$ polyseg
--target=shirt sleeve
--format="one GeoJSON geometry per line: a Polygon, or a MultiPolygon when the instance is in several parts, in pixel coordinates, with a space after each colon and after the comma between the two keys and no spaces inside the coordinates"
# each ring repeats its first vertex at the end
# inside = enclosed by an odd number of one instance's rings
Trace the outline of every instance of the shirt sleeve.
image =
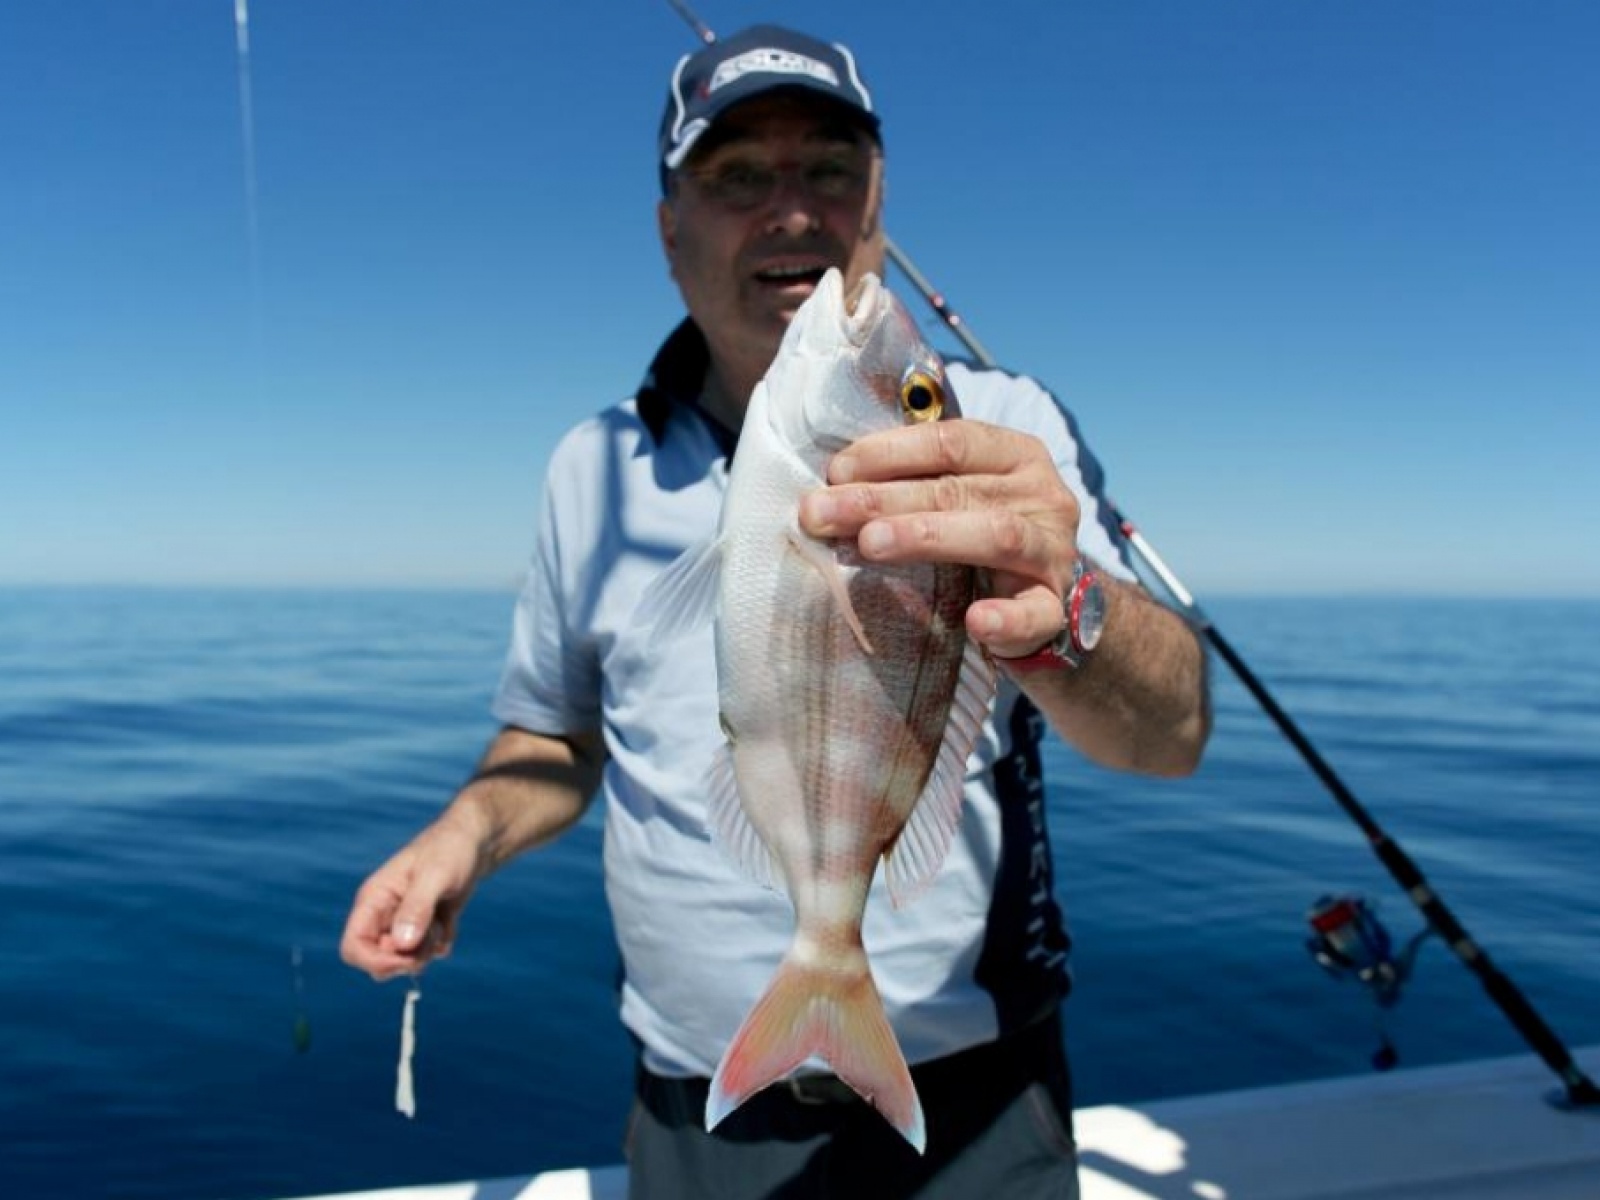
{"type": "Polygon", "coordinates": [[[573,564],[583,560],[582,545],[586,524],[575,517],[585,509],[579,498],[560,494],[560,462],[553,462],[543,497],[535,548],[515,606],[511,640],[491,712],[501,723],[537,733],[560,735],[598,730],[601,720],[601,672],[592,638],[571,619],[577,579],[573,564]]]}
{"type": "Polygon", "coordinates": [[[1032,378],[996,369],[972,369],[964,366],[955,380],[958,398],[967,415],[1031,433],[1045,443],[1061,477],[1080,504],[1079,550],[1110,574],[1125,581],[1139,582],[1132,563],[1131,549],[1106,490],[1105,471],[1084,440],[1076,419],[1059,399],[1032,378]]]}

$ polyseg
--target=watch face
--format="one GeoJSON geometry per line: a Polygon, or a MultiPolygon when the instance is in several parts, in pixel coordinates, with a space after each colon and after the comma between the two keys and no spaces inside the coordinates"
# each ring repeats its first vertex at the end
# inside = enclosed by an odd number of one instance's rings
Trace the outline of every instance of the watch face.
{"type": "Polygon", "coordinates": [[[1076,649],[1085,653],[1093,650],[1100,640],[1104,626],[1106,611],[1106,595],[1095,573],[1085,573],[1073,589],[1069,619],[1069,628],[1076,649]]]}

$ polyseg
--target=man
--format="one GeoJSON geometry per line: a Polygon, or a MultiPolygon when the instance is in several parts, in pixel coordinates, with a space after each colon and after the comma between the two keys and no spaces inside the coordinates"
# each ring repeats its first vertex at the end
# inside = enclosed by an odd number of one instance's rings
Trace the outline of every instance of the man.
{"type": "Polygon", "coordinates": [[[801,524],[816,538],[853,539],[871,561],[950,560],[984,568],[989,589],[966,613],[967,632],[1003,664],[1000,696],[970,765],[963,825],[928,893],[902,912],[874,894],[863,933],[877,981],[927,1114],[927,1153],[919,1158],[876,1112],[831,1076],[805,1074],[761,1092],[708,1134],[703,1124],[708,1075],[788,945],[794,919],[785,899],[746,882],[706,835],[704,777],[720,735],[709,633],[662,648],[645,644],[633,614],[646,585],[675,555],[714,528],[747,397],[772,360],[786,326],[827,267],[840,267],[848,285],[883,268],[883,157],[878,118],[849,51],[776,27],[757,27],[685,57],[674,72],[661,131],[660,239],[690,315],[659,350],[639,394],[570,432],[551,461],[537,544],[494,713],[504,724],[475,774],[437,821],[371,876],[357,895],[341,948],[347,961],[381,979],[418,970],[453,944],[461,911],[478,882],[515,854],[550,841],[579,819],[597,788],[606,796],[606,887],[623,956],[622,1018],[641,1046],[637,1097],[627,1139],[633,1197],[880,1196],[1076,1196],[1069,1086],[1059,1021],[1068,940],[1053,898],[1038,757],[1039,717],[1099,763],[1160,775],[1192,771],[1210,728],[1203,653],[1193,631],[1137,588],[1099,491],[1100,473],[1063,410],[1032,380],[951,363],[950,376],[967,418],[868,436],[835,456],[826,488],[805,498],[801,524]]]}

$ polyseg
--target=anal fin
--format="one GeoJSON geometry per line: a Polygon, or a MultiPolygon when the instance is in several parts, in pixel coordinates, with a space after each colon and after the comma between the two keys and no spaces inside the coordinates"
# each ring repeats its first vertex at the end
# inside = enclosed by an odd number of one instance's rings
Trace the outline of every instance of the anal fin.
{"type": "Polygon", "coordinates": [[[995,667],[981,647],[969,639],[963,656],[945,734],[928,781],[901,833],[885,856],[885,877],[892,904],[899,909],[912,902],[930,883],[942,865],[960,821],[967,761],[986,721],[995,688],[995,667]]]}

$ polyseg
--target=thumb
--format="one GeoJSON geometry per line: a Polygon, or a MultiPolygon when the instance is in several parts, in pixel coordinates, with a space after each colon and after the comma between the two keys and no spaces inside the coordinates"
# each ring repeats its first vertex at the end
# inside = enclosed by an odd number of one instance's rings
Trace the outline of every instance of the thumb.
{"type": "Polygon", "coordinates": [[[435,862],[426,864],[415,872],[409,889],[397,907],[391,927],[391,933],[396,949],[403,953],[413,953],[428,957],[438,957],[448,952],[456,919],[471,887],[470,881],[464,883],[454,871],[435,862]]]}
{"type": "Polygon", "coordinates": [[[404,888],[390,923],[390,938],[399,953],[432,957],[449,948],[442,944],[453,932],[452,925],[474,884],[471,868],[475,858],[471,843],[450,836],[444,827],[436,826],[419,837],[417,852],[413,854],[404,888]]]}
{"type": "Polygon", "coordinates": [[[431,891],[414,887],[397,910],[391,928],[391,935],[397,949],[403,952],[411,952],[419,947],[433,921],[436,907],[436,898],[431,891]]]}

